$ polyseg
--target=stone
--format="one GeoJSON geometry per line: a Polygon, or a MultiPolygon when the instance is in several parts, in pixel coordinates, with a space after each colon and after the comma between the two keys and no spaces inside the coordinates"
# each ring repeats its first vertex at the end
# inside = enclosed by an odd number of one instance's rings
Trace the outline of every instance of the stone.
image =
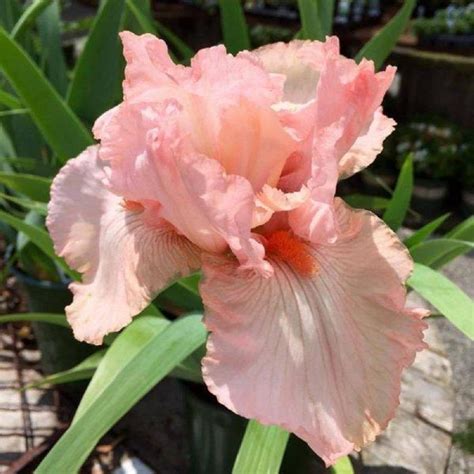
{"type": "Polygon", "coordinates": [[[392,474],[398,472],[425,474],[444,474],[449,461],[452,439],[454,404],[454,392],[452,388],[452,374],[450,362],[446,357],[444,347],[434,321],[428,319],[429,328],[425,333],[425,340],[430,347],[418,354],[412,366],[405,370],[402,376],[402,385],[399,408],[395,417],[384,432],[370,445],[363,450],[360,457],[364,473],[392,474]]]}

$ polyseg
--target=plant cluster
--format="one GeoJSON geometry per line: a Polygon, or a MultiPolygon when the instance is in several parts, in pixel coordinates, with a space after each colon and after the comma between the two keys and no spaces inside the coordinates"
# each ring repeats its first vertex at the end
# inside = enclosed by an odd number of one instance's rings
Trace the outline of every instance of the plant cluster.
{"type": "Polygon", "coordinates": [[[474,148],[474,141],[471,133],[458,127],[450,122],[435,118],[421,118],[398,126],[394,134],[387,139],[383,153],[385,164],[390,163],[394,164],[396,168],[400,169],[407,154],[412,152],[415,175],[421,178],[432,179],[448,179],[461,175],[465,184],[472,183],[474,148]]]}
{"type": "Polygon", "coordinates": [[[412,28],[416,35],[422,38],[435,36],[444,34],[459,35],[470,35],[474,33],[474,1],[466,6],[456,6],[452,5],[445,9],[438,10],[432,18],[419,18],[413,21],[412,28]]]}

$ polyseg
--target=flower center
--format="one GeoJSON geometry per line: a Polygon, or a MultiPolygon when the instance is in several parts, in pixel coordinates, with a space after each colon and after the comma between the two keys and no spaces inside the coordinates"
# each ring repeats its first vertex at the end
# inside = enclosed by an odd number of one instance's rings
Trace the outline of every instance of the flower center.
{"type": "Polygon", "coordinates": [[[319,267],[316,260],[310,251],[308,245],[296,237],[292,235],[287,231],[281,230],[273,233],[269,236],[265,247],[268,254],[273,255],[279,258],[289,265],[303,277],[312,277],[318,273],[319,267]]]}
{"type": "Polygon", "coordinates": [[[127,211],[134,212],[141,212],[144,210],[144,206],[140,203],[136,201],[125,199],[124,199],[122,203],[123,209],[124,207],[127,211]]]}

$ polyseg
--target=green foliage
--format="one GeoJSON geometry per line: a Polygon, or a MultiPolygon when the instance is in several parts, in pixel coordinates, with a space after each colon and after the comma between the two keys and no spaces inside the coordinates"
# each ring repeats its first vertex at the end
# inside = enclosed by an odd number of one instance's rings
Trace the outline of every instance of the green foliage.
{"type": "Polygon", "coordinates": [[[4,316],[0,316],[0,324],[18,322],[40,322],[57,325],[58,326],[69,328],[69,325],[66,319],[65,315],[61,314],[45,313],[13,313],[4,316]]]}
{"type": "Polygon", "coordinates": [[[357,208],[371,209],[375,210],[382,209],[386,209],[389,203],[389,199],[378,196],[366,195],[356,193],[356,194],[347,195],[343,197],[346,202],[351,206],[357,208]]]}
{"type": "Polygon", "coordinates": [[[397,127],[396,131],[388,138],[384,146],[383,156],[385,160],[391,160],[397,167],[401,166],[407,153],[412,153],[413,157],[414,172],[417,177],[425,179],[447,179],[462,174],[465,178],[468,174],[468,168],[474,168],[471,157],[474,153],[474,138],[471,133],[460,128],[451,122],[435,117],[420,117],[397,127]]]}
{"type": "Polygon", "coordinates": [[[462,332],[472,339],[474,339],[474,303],[463,291],[447,278],[438,272],[416,262],[412,276],[408,280],[407,284],[430,303],[442,314],[448,319],[462,332]]]}
{"type": "MultiPolygon", "coordinates": [[[[454,228],[444,236],[447,238],[470,242],[470,243],[474,242],[474,216],[472,216],[467,219],[454,228]]],[[[431,266],[435,268],[440,268],[459,256],[466,252],[465,248],[460,246],[454,249],[450,252],[439,257],[431,266]]]]}
{"type": "Polygon", "coordinates": [[[11,36],[13,40],[18,40],[21,35],[24,34],[25,30],[33,25],[37,17],[51,4],[53,0],[35,0],[26,8],[17,22],[11,32],[11,36]]]}
{"type": "Polygon", "coordinates": [[[454,443],[467,453],[474,455],[474,418],[468,421],[466,429],[464,431],[458,432],[453,434],[453,439],[454,443]]]}
{"type": "Polygon", "coordinates": [[[10,109],[17,109],[22,108],[21,102],[13,95],[1,90],[0,91],[0,104],[10,109]]]}
{"type": "Polygon", "coordinates": [[[331,467],[331,472],[334,474],[354,474],[354,470],[350,459],[348,456],[347,456],[340,458],[336,463],[336,464],[331,467]]]}
{"type": "Polygon", "coordinates": [[[410,253],[415,261],[431,267],[438,268],[439,264],[436,263],[444,260],[445,258],[455,252],[460,255],[474,249],[474,243],[460,240],[445,238],[441,238],[439,239],[429,240],[410,247],[410,253]]]}
{"type": "Polygon", "coordinates": [[[384,221],[394,230],[396,231],[402,224],[409,208],[413,187],[413,166],[412,157],[408,156],[405,161],[398,178],[396,186],[391,199],[388,204],[383,216],[384,221]]]}
{"type": "Polygon", "coordinates": [[[373,60],[375,64],[376,69],[380,69],[392,50],[396,44],[400,36],[407,26],[413,11],[416,4],[416,0],[405,0],[404,5],[396,15],[370,40],[366,43],[356,56],[356,61],[360,62],[364,58],[373,60]]]}
{"type": "Polygon", "coordinates": [[[50,179],[38,176],[26,174],[16,173],[0,172],[0,183],[1,183],[7,186],[12,190],[18,193],[23,194],[31,199],[31,200],[43,203],[47,203],[49,199],[49,191],[51,183],[50,179]]]}
{"type": "Polygon", "coordinates": [[[227,49],[230,53],[235,54],[240,51],[250,49],[250,42],[247,24],[245,18],[241,3],[240,1],[228,0],[219,0],[221,25],[225,44],[227,49]]]}
{"type": "Polygon", "coordinates": [[[34,211],[43,216],[46,216],[47,212],[47,207],[45,203],[30,200],[30,199],[21,198],[13,196],[0,192],[0,197],[6,200],[23,207],[28,210],[34,211]]]}
{"type": "Polygon", "coordinates": [[[120,29],[124,6],[124,0],[103,0],[94,21],[83,52],[79,58],[73,73],[73,78],[68,93],[68,102],[72,109],[87,123],[91,124],[101,114],[116,104],[121,99],[121,86],[123,78],[123,67],[122,52],[118,35],[120,29]]]}
{"type": "Polygon", "coordinates": [[[40,227],[29,224],[26,222],[3,211],[0,211],[0,221],[4,222],[17,230],[17,231],[22,232],[27,235],[32,242],[42,250],[45,254],[58,263],[65,273],[74,279],[77,279],[78,275],[68,267],[64,260],[56,256],[51,239],[48,233],[40,227]]]}
{"type": "Polygon", "coordinates": [[[51,385],[64,384],[82,380],[86,380],[91,378],[107,351],[105,348],[92,354],[77,365],[70,369],[51,375],[45,377],[25,387],[25,389],[47,385],[51,385]]]}
{"type": "Polygon", "coordinates": [[[441,226],[450,215],[451,214],[447,213],[432,221],[427,224],[421,228],[412,235],[404,240],[404,244],[409,248],[421,243],[433,233],[437,229],[441,226]]]}
{"type": "Polygon", "coordinates": [[[324,41],[325,37],[331,34],[335,4],[334,0],[298,0],[298,5],[302,27],[300,36],[298,38],[324,41]]]}
{"type": "Polygon", "coordinates": [[[59,0],[55,0],[37,19],[37,24],[38,32],[41,43],[41,55],[40,60],[44,65],[45,73],[53,85],[61,96],[65,96],[68,86],[67,69],[61,43],[61,29],[59,0]]]}
{"type": "Polygon", "coordinates": [[[277,474],[282,460],[289,437],[289,433],[275,426],[263,426],[254,420],[248,421],[248,423],[233,469],[233,474],[245,474],[249,473],[262,474],[277,474]]]}
{"type": "Polygon", "coordinates": [[[460,6],[454,9],[452,4],[448,9],[438,10],[432,18],[419,18],[413,21],[412,28],[416,35],[421,38],[437,36],[442,34],[463,35],[474,34],[474,3],[472,3],[465,7],[460,6]]]}
{"type": "Polygon", "coordinates": [[[302,25],[300,39],[323,40],[323,30],[319,10],[321,1],[317,0],[298,0],[298,6],[302,25]]]}
{"type": "Polygon", "coordinates": [[[53,472],[77,472],[100,438],[141,398],[158,382],[205,341],[206,332],[199,316],[190,316],[169,324],[164,320],[153,316],[149,317],[145,316],[134,321],[118,336],[113,345],[103,358],[79,406],[71,426],[53,448],[37,469],[38,474],[53,472]]]}
{"type": "Polygon", "coordinates": [[[39,69],[20,46],[12,40],[6,32],[0,28],[0,67],[20,97],[23,103],[29,110],[31,116],[47,142],[62,161],[78,154],[92,142],[89,132],[64,102],[39,69]]]}
{"type": "Polygon", "coordinates": [[[184,62],[188,61],[195,54],[194,50],[187,45],[183,40],[173,33],[173,31],[166,27],[160,22],[156,22],[156,28],[158,35],[168,42],[174,49],[184,62]]]}

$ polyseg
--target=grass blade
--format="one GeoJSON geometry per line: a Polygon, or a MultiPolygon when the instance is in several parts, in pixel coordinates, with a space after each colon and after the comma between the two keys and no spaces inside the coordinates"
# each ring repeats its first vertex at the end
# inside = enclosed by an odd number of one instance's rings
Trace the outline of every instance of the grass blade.
{"type": "Polygon", "coordinates": [[[101,362],[82,401],[73,423],[36,470],[38,474],[57,472],[77,472],[100,438],[141,398],[176,366],[205,341],[206,333],[200,315],[186,317],[170,324],[150,337],[146,337],[153,324],[161,324],[163,320],[155,317],[143,317],[135,321],[119,335],[101,362]],[[140,337],[130,337],[132,324],[147,322],[148,327],[144,327],[140,337]],[[86,395],[95,386],[96,395],[92,397],[86,395]]]}
{"type": "Polygon", "coordinates": [[[70,327],[68,323],[64,314],[42,313],[16,313],[7,315],[3,316],[0,316],[0,324],[8,323],[21,322],[41,322],[55,325],[68,328],[70,327]]]}
{"type": "Polygon", "coordinates": [[[26,386],[25,389],[40,387],[46,385],[52,385],[63,384],[92,378],[97,368],[107,351],[107,348],[94,353],[72,368],[64,371],[49,375],[26,386]]]}
{"type": "Polygon", "coordinates": [[[67,74],[67,69],[62,47],[60,9],[59,4],[59,0],[56,0],[38,17],[37,22],[38,30],[41,41],[41,51],[45,65],[46,74],[52,84],[60,94],[64,97],[67,91],[69,82],[67,74]]]}
{"type": "Polygon", "coordinates": [[[289,433],[278,427],[274,426],[264,426],[253,420],[249,420],[232,472],[234,474],[245,474],[249,473],[260,474],[277,474],[281,464],[289,437],[289,433]]]}
{"type": "Polygon", "coordinates": [[[298,5],[302,27],[301,30],[301,39],[322,40],[324,39],[323,27],[321,21],[322,19],[320,13],[320,2],[317,0],[298,0],[298,5]]]}
{"type": "Polygon", "coordinates": [[[26,174],[14,173],[0,172],[0,182],[15,192],[23,194],[34,201],[38,201],[46,204],[49,200],[49,192],[51,184],[51,180],[50,179],[34,175],[26,174]]]}
{"type": "MultiPolygon", "coordinates": [[[[474,216],[472,216],[467,219],[448,232],[445,237],[448,238],[466,241],[469,242],[474,242],[474,216]]],[[[446,254],[435,261],[431,266],[438,269],[445,265],[457,257],[466,252],[461,246],[451,252],[446,254]]]]}
{"type": "Polygon", "coordinates": [[[320,21],[322,30],[323,40],[327,35],[331,35],[332,31],[333,24],[333,20],[335,8],[335,0],[318,0],[318,4],[320,13],[320,21]]]}
{"type": "Polygon", "coordinates": [[[31,25],[33,25],[37,17],[50,5],[53,0],[35,0],[26,8],[17,22],[11,32],[11,36],[13,40],[17,40],[31,25]]]}
{"type": "Polygon", "coordinates": [[[14,96],[4,91],[0,90],[0,104],[5,106],[9,108],[10,109],[15,109],[22,108],[22,105],[20,101],[14,96]]]}
{"type": "Polygon", "coordinates": [[[47,204],[39,202],[17,197],[7,194],[0,192],[0,198],[2,198],[13,203],[23,207],[26,209],[33,211],[37,213],[41,216],[47,216],[47,204]]]}
{"type": "Polygon", "coordinates": [[[357,193],[349,195],[343,196],[344,201],[348,203],[351,207],[366,209],[383,209],[387,208],[389,202],[388,198],[378,196],[366,195],[357,193]]]}
{"type": "Polygon", "coordinates": [[[408,211],[413,189],[413,161],[411,156],[408,156],[402,167],[391,199],[388,204],[387,208],[384,213],[383,218],[387,225],[395,231],[401,226],[408,211]]]}
{"type": "Polygon", "coordinates": [[[409,237],[404,240],[404,244],[409,248],[418,244],[422,242],[427,238],[440,226],[441,226],[450,215],[450,213],[447,213],[432,221],[427,224],[421,228],[409,237]]]}
{"type": "Polygon", "coordinates": [[[90,134],[77,117],[65,103],[23,49],[14,42],[2,28],[0,28],[0,67],[20,97],[23,103],[30,111],[30,115],[48,143],[62,161],[79,154],[84,148],[93,143],[90,134]]]}
{"type": "Polygon", "coordinates": [[[472,339],[474,339],[474,304],[470,297],[451,281],[440,273],[416,262],[412,276],[408,280],[407,284],[424,298],[457,327],[462,332],[472,339]]]}
{"type": "Polygon", "coordinates": [[[122,64],[122,54],[118,35],[120,28],[124,5],[124,0],[103,0],[93,24],[83,51],[75,67],[71,84],[68,93],[68,102],[72,109],[86,122],[91,123],[101,114],[112,107],[120,98],[123,77],[122,64]]]}
{"type": "Polygon", "coordinates": [[[354,470],[350,459],[348,456],[343,456],[345,457],[340,458],[330,469],[333,474],[354,474],[354,470]]]}
{"type": "Polygon", "coordinates": [[[43,229],[33,225],[31,225],[5,212],[0,210],[0,220],[14,228],[19,232],[23,232],[28,238],[48,256],[57,262],[64,272],[72,278],[74,279],[78,279],[78,274],[69,268],[62,258],[56,256],[51,239],[48,233],[43,229]]]}
{"type": "Polygon", "coordinates": [[[229,53],[235,54],[240,51],[250,49],[250,40],[246,21],[241,2],[233,0],[219,0],[221,26],[225,45],[229,53]]]}
{"type": "Polygon", "coordinates": [[[416,4],[416,0],[405,0],[404,4],[397,14],[370,40],[366,43],[356,56],[356,61],[359,62],[364,58],[370,59],[374,61],[376,70],[380,69],[386,59],[389,55],[396,44],[398,39],[405,29],[410,19],[416,4]]]}
{"type": "Polygon", "coordinates": [[[474,243],[460,240],[445,238],[440,238],[422,242],[410,248],[410,252],[415,262],[428,266],[437,268],[435,263],[445,259],[445,257],[454,253],[458,256],[468,252],[474,249],[474,243]]]}

